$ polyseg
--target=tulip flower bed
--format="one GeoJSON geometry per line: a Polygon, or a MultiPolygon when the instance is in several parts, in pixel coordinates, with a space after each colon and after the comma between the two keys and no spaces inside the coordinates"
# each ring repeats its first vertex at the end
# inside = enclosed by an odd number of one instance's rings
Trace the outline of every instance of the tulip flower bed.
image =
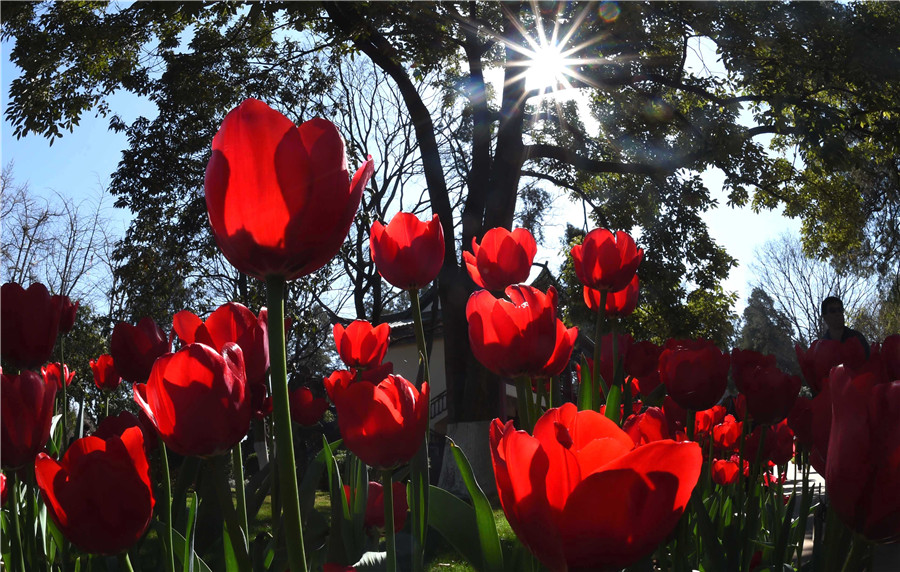
{"type": "Polygon", "coordinates": [[[490,229],[462,256],[476,289],[466,307],[471,348],[482,366],[516,387],[517,418],[493,420],[486,434],[498,497],[493,508],[462,449],[447,445],[468,493],[465,500],[430,484],[428,456],[430,373],[418,292],[436,280],[447,251],[441,222],[403,213],[371,227],[370,254],[384,280],[409,294],[423,379],[406,380],[384,362],[391,327],[359,321],[333,327],[335,347],[346,367],[325,377],[321,387],[288,390],[283,309],[285,282],[314,272],[339,252],[375,165],[370,157],[351,178],[341,138],[333,124],[319,118],[298,126],[260,101],[248,100],[227,115],[213,142],[204,185],[211,229],[222,254],[241,272],[265,282],[268,306],[255,311],[230,301],[204,319],[184,310],[164,329],[150,318],[114,327],[107,354],[90,362],[95,382],[105,392],[117,391],[123,379],[132,385],[136,414],[108,412],[87,435],[83,421],[66,428],[67,387],[74,377],[65,364],[46,364],[58,337],[72,328],[76,305],[38,285],[3,284],[2,299],[2,559],[7,570],[318,570],[424,570],[437,537],[477,570],[862,570],[869,564],[873,545],[900,539],[900,334],[887,338],[867,355],[858,341],[821,341],[797,353],[804,379],[779,371],[772,356],[736,349],[727,353],[706,340],[669,340],[660,347],[618,331],[618,319],[636,308],[642,252],[627,233],[593,229],[571,253],[586,305],[597,314],[592,357],[573,358],[579,332],[560,321],[557,292],[524,285],[536,253],[534,238],[525,230],[490,229]],[[250,430],[268,429],[272,461],[260,469],[247,458],[250,430]],[[564,399],[558,376],[576,361],[578,390],[564,399]],[[332,405],[341,437],[328,441],[320,421],[332,405]],[[494,511],[498,502],[517,541],[501,540],[494,511]],[[825,479],[824,495],[810,483],[813,469],[825,479]],[[739,393],[726,396],[729,377],[739,393]],[[295,454],[314,442],[310,455],[295,454]]]}

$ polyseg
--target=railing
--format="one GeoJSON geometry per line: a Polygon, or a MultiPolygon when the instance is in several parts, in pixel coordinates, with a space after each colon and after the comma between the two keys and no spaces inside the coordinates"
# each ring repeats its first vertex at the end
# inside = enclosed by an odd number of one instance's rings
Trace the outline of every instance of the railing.
{"type": "Polygon", "coordinates": [[[430,418],[433,419],[448,409],[447,400],[447,392],[446,390],[431,399],[430,404],[430,418]]]}

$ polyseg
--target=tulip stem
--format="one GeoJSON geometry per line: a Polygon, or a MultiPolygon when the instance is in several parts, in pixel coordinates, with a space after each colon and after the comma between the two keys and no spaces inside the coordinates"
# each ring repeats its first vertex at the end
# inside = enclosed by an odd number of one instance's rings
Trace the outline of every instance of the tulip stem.
{"type": "Polygon", "coordinates": [[[13,537],[10,542],[13,562],[18,565],[18,570],[22,572],[26,571],[22,541],[20,522],[19,498],[20,494],[20,481],[15,471],[10,471],[9,476],[11,482],[10,489],[9,501],[13,510],[9,514],[13,529],[13,537]]]}
{"type": "Polygon", "coordinates": [[[163,490],[162,509],[163,516],[166,520],[166,534],[164,540],[166,551],[166,570],[169,572],[175,572],[172,512],[171,485],[171,481],[167,450],[166,446],[161,437],[158,437],[160,456],[163,474],[162,479],[163,490]]]}
{"type": "MultiPolygon", "coordinates": [[[[415,572],[424,571],[424,553],[427,530],[427,519],[429,498],[428,449],[428,431],[430,427],[430,407],[426,407],[426,431],[422,438],[422,444],[410,463],[410,481],[412,485],[412,495],[410,506],[412,524],[411,528],[413,533],[412,567],[415,572]]],[[[418,289],[412,287],[409,291],[418,351],[423,369],[423,377],[422,382],[430,383],[430,369],[422,315],[418,289]]],[[[422,385],[417,378],[416,388],[421,390],[422,385]]],[[[393,530],[391,529],[391,539],[393,539],[393,530]]]]}
{"type": "Polygon", "coordinates": [[[118,555],[119,564],[119,568],[128,572],[134,572],[134,570],[129,556],[127,552],[123,552],[118,555]]]}
{"type": "MultiPolygon", "coordinates": [[[[294,572],[305,572],[307,568],[297,482],[287,380],[285,339],[284,328],[284,301],[285,281],[282,276],[269,276],[266,280],[268,315],[268,329],[270,360],[270,370],[273,398],[274,435],[276,443],[275,457],[279,474],[280,492],[290,568],[294,572]]],[[[277,528],[278,524],[275,520],[272,528],[277,528]]]]}
{"type": "Polygon", "coordinates": [[[385,539],[387,554],[387,572],[396,572],[397,568],[397,562],[395,542],[393,505],[393,496],[392,475],[390,470],[386,470],[382,472],[383,495],[385,523],[385,539]]]}
{"type": "Polygon", "coordinates": [[[594,338],[594,361],[591,373],[592,381],[592,385],[593,407],[595,411],[600,411],[600,407],[605,398],[608,393],[607,387],[600,375],[600,366],[602,354],[602,336],[605,313],[605,306],[608,292],[604,289],[601,293],[601,299],[597,315],[594,338]]]}
{"type": "Polygon", "coordinates": [[[244,482],[244,472],[242,462],[241,445],[239,442],[232,450],[232,455],[233,475],[235,483],[235,489],[238,518],[245,535],[249,540],[249,532],[246,496],[244,482]]]}
{"type": "Polygon", "coordinates": [[[519,417],[521,424],[521,429],[532,434],[535,420],[532,414],[531,401],[531,379],[527,376],[523,375],[516,378],[517,401],[519,417]]]}
{"type": "Polygon", "coordinates": [[[220,508],[224,516],[226,530],[230,540],[233,553],[237,562],[237,569],[242,572],[249,572],[251,567],[246,534],[241,528],[238,515],[234,508],[224,455],[217,455],[211,461],[214,477],[215,487],[218,497],[220,508]]]}

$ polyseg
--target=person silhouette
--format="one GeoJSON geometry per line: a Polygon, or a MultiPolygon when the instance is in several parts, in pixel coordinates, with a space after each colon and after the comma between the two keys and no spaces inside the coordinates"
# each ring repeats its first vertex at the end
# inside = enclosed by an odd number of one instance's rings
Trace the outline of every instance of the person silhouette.
{"type": "Polygon", "coordinates": [[[860,332],[845,325],[844,312],[844,308],[841,299],[835,296],[828,296],[822,301],[821,308],[822,319],[827,327],[821,339],[827,339],[836,340],[843,342],[854,337],[859,340],[865,352],[867,360],[870,354],[870,347],[865,337],[860,332]]]}

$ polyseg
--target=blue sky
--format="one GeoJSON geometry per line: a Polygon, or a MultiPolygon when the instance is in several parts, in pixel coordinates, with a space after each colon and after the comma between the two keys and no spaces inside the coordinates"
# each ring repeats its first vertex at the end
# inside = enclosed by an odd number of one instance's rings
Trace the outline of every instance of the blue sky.
{"type": "MultiPolygon", "coordinates": [[[[121,151],[127,144],[125,135],[109,132],[107,119],[88,113],[83,116],[79,126],[50,145],[48,139],[32,135],[17,140],[12,134],[13,128],[4,118],[2,126],[2,165],[14,160],[14,174],[17,182],[28,182],[32,190],[48,197],[55,192],[80,200],[84,198],[96,199],[99,190],[106,186],[121,157],[121,151]]],[[[754,278],[748,267],[753,261],[755,248],[786,231],[798,232],[800,222],[782,217],[779,212],[754,213],[749,209],[734,209],[727,207],[725,194],[721,190],[722,174],[712,171],[702,174],[720,206],[703,215],[712,236],[733,256],[738,259],[740,266],[732,271],[724,286],[726,290],[738,292],[740,299],[735,309],[742,311],[750,291],[749,283],[754,278]]],[[[546,247],[539,250],[537,262],[549,261],[554,268],[559,238],[564,230],[566,220],[571,220],[572,213],[580,210],[564,203],[565,199],[558,199],[546,228],[546,247]]],[[[111,107],[129,123],[139,115],[152,116],[155,108],[147,101],[126,93],[116,93],[110,100],[111,107]]],[[[19,72],[8,60],[9,43],[3,41],[0,74],[2,82],[2,108],[6,109],[9,85],[19,72]]],[[[122,234],[130,216],[126,211],[110,208],[107,214],[113,225],[121,227],[122,234]]]]}

